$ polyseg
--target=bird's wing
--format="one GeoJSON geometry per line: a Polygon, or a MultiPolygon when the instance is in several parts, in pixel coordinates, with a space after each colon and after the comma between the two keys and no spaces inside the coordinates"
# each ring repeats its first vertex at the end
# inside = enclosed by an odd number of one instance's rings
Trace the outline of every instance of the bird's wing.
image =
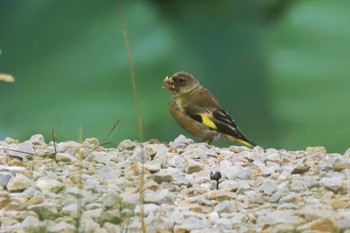
{"type": "Polygon", "coordinates": [[[221,109],[219,109],[213,112],[213,121],[217,127],[219,132],[221,132],[228,140],[233,141],[237,141],[245,145],[250,146],[255,146],[256,144],[251,141],[240,131],[238,126],[225,110],[221,109]]]}
{"type": "Polygon", "coordinates": [[[186,98],[191,98],[189,102],[192,104],[185,104],[183,107],[184,112],[187,114],[193,119],[203,124],[209,128],[216,130],[224,135],[228,140],[241,142],[243,144],[250,146],[256,145],[248,139],[243,133],[241,133],[237,125],[227,112],[221,108],[219,104],[208,90],[201,88],[203,89],[197,90],[199,93],[195,95],[192,94],[185,97],[186,98]]]}
{"type": "Polygon", "coordinates": [[[196,93],[190,93],[187,95],[182,95],[184,104],[182,106],[183,111],[193,119],[203,124],[212,129],[217,129],[217,127],[213,121],[213,119],[212,112],[217,109],[220,108],[219,104],[208,90],[204,88],[199,88],[201,89],[196,90],[196,93]]]}

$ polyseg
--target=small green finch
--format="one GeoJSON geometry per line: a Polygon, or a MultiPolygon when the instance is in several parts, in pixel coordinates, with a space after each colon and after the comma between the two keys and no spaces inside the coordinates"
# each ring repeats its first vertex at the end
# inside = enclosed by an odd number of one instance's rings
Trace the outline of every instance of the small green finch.
{"type": "Polygon", "coordinates": [[[204,141],[210,143],[215,139],[225,138],[230,141],[238,142],[246,146],[254,147],[256,144],[251,141],[241,132],[236,124],[226,111],[221,108],[218,102],[210,92],[200,85],[199,81],[194,78],[191,74],[182,71],[174,74],[170,77],[166,77],[163,82],[163,88],[172,91],[171,98],[169,102],[169,109],[172,115],[180,126],[192,135],[200,138],[204,141]]]}

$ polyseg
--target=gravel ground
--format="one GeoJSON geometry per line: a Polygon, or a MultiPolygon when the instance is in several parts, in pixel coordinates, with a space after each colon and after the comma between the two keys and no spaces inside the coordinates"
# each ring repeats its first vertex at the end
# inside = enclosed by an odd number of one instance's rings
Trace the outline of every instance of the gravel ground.
{"type": "Polygon", "coordinates": [[[350,233],[350,149],[343,154],[327,153],[324,147],[309,147],[304,151],[291,151],[271,149],[238,147],[220,148],[203,143],[195,143],[181,135],[168,145],[155,140],[142,143],[126,140],[122,141],[117,148],[101,148],[97,139],[91,138],[79,143],[72,141],[57,143],[56,150],[52,142],[46,144],[42,135],[33,135],[29,140],[22,142],[9,138],[0,141],[0,232],[80,232],[89,233],[140,232],[143,219],[148,233],[157,232],[195,233],[238,232],[246,233],[261,232],[341,232],[350,233]]]}

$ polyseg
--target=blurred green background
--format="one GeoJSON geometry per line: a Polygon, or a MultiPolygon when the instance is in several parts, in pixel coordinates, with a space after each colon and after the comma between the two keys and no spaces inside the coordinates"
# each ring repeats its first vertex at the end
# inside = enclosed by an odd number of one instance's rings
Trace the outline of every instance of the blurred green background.
{"type": "MultiPolygon", "coordinates": [[[[349,103],[350,71],[350,1],[345,0],[331,1],[325,0],[291,1],[268,0],[240,1],[175,1],[145,0],[141,1],[121,1],[135,65],[138,93],[143,124],[144,140],[155,138],[165,142],[173,140],[180,134],[188,135],[177,125],[168,112],[167,105],[170,93],[161,88],[164,77],[180,70],[188,71],[197,77],[217,98],[221,104],[232,116],[246,135],[264,148],[284,148],[290,150],[304,149],[308,146],[325,146],[327,151],[343,153],[350,145],[349,103]]],[[[51,123],[55,124],[57,141],[78,140],[79,129],[83,130],[83,137],[96,137],[103,140],[118,118],[121,122],[109,140],[117,143],[124,139],[138,140],[138,133],[126,49],[122,34],[117,1],[77,0],[38,0],[34,1],[0,0],[0,73],[10,73],[17,81],[11,84],[0,82],[0,141],[6,137],[24,140],[37,133],[44,134],[47,142],[51,140],[51,123]]],[[[216,142],[220,146],[229,146],[228,142],[216,142]]]]}

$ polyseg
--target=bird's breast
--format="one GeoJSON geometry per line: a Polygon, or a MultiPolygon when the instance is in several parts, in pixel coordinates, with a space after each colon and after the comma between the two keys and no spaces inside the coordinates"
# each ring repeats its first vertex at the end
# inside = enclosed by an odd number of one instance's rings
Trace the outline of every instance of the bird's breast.
{"type": "Polygon", "coordinates": [[[175,103],[182,113],[183,111],[184,113],[184,107],[185,105],[183,99],[179,97],[175,98],[175,103]]]}

